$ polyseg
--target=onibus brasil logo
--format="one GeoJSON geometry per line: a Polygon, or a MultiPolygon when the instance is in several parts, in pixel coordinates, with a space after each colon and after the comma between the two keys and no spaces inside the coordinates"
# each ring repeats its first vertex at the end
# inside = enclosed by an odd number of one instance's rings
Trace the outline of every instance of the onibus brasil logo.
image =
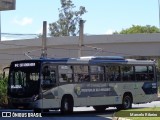
{"type": "Polygon", "coordinates": [[[23,113],[9,112],[2,112],[2,117],[9,117],[7,118],[12,117],[42,117],[41,113],[23,113]]]}

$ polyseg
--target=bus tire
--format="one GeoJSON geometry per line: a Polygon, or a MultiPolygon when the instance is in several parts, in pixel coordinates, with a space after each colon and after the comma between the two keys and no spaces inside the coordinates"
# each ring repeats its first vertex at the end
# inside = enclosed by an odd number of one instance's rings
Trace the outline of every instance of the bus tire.
{"type": "Polygon", "coordinates": [[[70,97],[64,97],[62,98],[61,107],[61,113],[64,114],[71,114],[73,111],[73,99],[70,97]]]}
{"type": "Polygon", "coordinates": [[[8,98],[8,108],[11,109],[17,109],[17,106],[13,105],[13,104],[8,98]]]}
{"type": "Polygon", "coordinates": [[[43,112],[47,112],[45,113],[49,112],[49,109],[43,109],[43,112]]]}
{"type": "Polygon", "coordinates": [[[93,108],[97,111],[101,112],[106,111],[104,110],[108,107],[101,105],[103,106],[93,106],[93,108]]]}
{"type": "Polygon", "coordinates": [[[41,113],[43,111],[39,108],[34,108],[33,112],[36,113],[41,113]]]}
{"type": "Polygon", "coordinates": [[[123,109],[123,110],[132,108],[132,97],[129,95],[124,95],[122,102],[122,105],[117,106],[118,111],[119,110],[123,109]]]}
{"type": "Polygon", "coordinates": [[[15,105],[14,107],[10,102],[8,105],[9,110],[10,109],[16,109],[15,105]]]}

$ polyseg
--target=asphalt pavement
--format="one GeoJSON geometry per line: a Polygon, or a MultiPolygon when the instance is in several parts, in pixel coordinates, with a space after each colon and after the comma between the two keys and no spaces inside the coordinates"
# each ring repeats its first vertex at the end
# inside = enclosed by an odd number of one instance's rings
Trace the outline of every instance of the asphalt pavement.
{"type": "MultiPolygon", "coordinates": [[[[97,112],[91,107],[75,107],[74,109],[74,113],[70,115],[63,115],[59,112],[61,111],[52,111],[51,109],[49,113],[45,113],[41,114],[42,117],[39,117],[40,115],[37,117],[33,116],[31,116],[33,113],[33,111],[32,110],[28,110],[10,109],[0,109],[0,114],[1,112],[0,119],[1,119],[5,120],[3,119],[22,120],[28,119],[33,120],[37,120],[35,119],[42,120],[83,120],[111,120],[113,116],[113,114],[117,111],[116,108],[112,107],[111,107],[105,110],[107,111],[101,112],[97,112]],[[2,112],[5,115],[9,114],[11,115],[11,119],[10,117],[4,117],[2,118],[2,112]],[[20,112],[21,116],[17,116],[19,115],[20,112]],[[30,116],[31,117],[29,119],[28,116],[30,116]],[[23,119],[21,118],[23,117],[23,119]],[[22,115],[23,113],[23,116],[22,115]]],[[[133,104],[133,108],[137,108],[154,107],[160,107],[160,101],[154,101],[154,102],[143,104],[133,104]]]]}

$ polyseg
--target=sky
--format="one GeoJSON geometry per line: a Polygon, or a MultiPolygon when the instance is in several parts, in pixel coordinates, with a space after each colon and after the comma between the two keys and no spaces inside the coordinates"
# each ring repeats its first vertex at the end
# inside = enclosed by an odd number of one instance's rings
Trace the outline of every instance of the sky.
{"type": "MultiPolygon", "coordinates": [[[[157,27],[159,27],[159,11],[158,0],[72,0],[78,10],[79,6],[84,6],[88,12],[84,14],[82,18],[86,21],[84,25],[84,33],[87,34],[92,35],[111,34],[115,31],[120,31],[127,28],[131,27],[133,25],[153,25],[157,27]]],[[[2,33],[25,34],[38,34],[42,32],[43,21],[47,21],[48,24],[54,22],[58,20],[58,10],[61,6],[60,4],[60,0],[16,0],[16,9],[14,10],[5,11],[1,11],[1,31],[2,33]]],[[[13,35],[12,37],[6,35],[2,35],[2,39],[13,39],[13,35]]],[[[25,37],[26,39],[30,37],[31,36],[17,36],[18,38],[25,37]]]]}

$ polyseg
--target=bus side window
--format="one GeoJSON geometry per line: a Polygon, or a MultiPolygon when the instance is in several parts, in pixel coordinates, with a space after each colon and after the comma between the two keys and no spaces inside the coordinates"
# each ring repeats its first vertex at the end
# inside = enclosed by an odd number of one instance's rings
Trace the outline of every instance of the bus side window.
{"type": "Polygon", "coordinates": [[[57,67],[55,65],[51,64],[47,64],[43,66],[42,73],[43,80],[43,84],[51,84],[49,85],[56,83],[56,69],[57,67]]]}
{"type": "Polygon", "coordinates": [[[55,70],[51,70],[50,74],[51,80],[54,84],[56,81],[56,71],[55,70]]]}
{"type": "Polygon", "coordinates": [[[47,65],[43,67],[43,72],[42,70],[43,78],[43,83],[46,84],[50,84],[51,80],[50,76],[50,72],[49,65],[48,67],[47,65]]]}
{"type": "Polygon", "coordinates": [[[74,70],[74,81],[77,82],[89,82],[90,80],[90,79],[88,71],[88,66],[84,65],[75,65],[73,66],[74,70]]]}
{"type": "Polygon", "coordinates": [[[148,73],[147,66],[135,66],[135,70],[136,78],[137,81],[148,81],[149,80],[148,73]]]}
{"type": "Polygon", "coordinates": [[[90,71],[91,81],[95,82],[98,81],[100,82],[105,81],[104,74],[104,66],[98,66],[94,65],[96,66],[90,66],[90,71]]]}
{"type": "Polygon", "coordinates": [[[91,81],[95,82],[99,80],[97,79],[99,79],[97,75],[91,75],[91,81]]]}
{"type": "Polygon", "coordinates": [[[118,66],[107,66],[106,69],[107,74],[106,72],[107,75],[107,79],[110,81],[121,81],[120,72],[120,67],[118,66]]]}
{"type": "Polygon", "coordinates": [[[59,74],[59,81],[60,83],[67,82],[73,82],[73,71],[71,66],[69,65],[60,65],[58,66],[59,74]]]}
{"type": "Polygon", "coordinates": [[[126,66],[121,66],[121,71],[122,81],[134,81],[135,80],[135,76],[133,66],[125,65],[126,66]]]}

